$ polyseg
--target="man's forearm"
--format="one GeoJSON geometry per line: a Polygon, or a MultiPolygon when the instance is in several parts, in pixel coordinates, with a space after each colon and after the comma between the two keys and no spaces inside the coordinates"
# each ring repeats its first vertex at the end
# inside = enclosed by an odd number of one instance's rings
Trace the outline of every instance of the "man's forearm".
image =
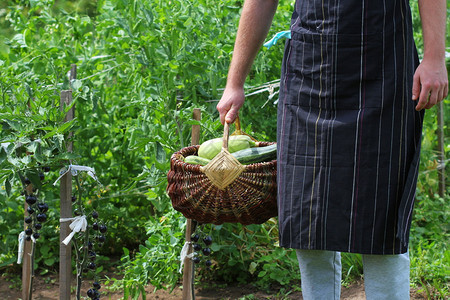
{"type": "Polygon", "coordinates": [[[232,87],[243,87],[246,78],[250,70],[254,60],[268,33],[278,4],[278,0],[245,0],[242,12],[237,33],[232,60],[231,63],[228,74],[227,86],[232,87]]]}
{"type": "Polygon", "coordinates": [[[430,58],[440,60],[445,60],[445,41],[446,19],[446,0],[418,0],[419,8],[422,24],[424,47],[424,58],[430,58]]]}

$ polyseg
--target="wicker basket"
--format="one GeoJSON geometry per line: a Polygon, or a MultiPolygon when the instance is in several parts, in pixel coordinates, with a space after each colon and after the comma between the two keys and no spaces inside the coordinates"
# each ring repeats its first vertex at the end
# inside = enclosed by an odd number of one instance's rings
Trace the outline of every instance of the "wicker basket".
{"type": "MultiPolygon", "coordinates": [[[[205,167],[209,167],[214,160],[204,167],[185,163],[183,158],[197,153],[199,145],[184,148],[172,155],[171,160],[171,168],[168,174],[168,183],[167,190],[175,210],[182,212],[185,217],[195,220],[200,223],[222,224],[223,223],[260,224],[277,215],[277,207],[276,160],[248,165],[242,165],[238,162],[242,169],[235,179],[225,187],[216,185],[205,172],[205,167]]],[[[227,153],[228,133],[228,123],[224,129],[224,146],[221,153],[225,150],[227,153]]],[[[260,142],[258,146],[266,146],[275,143],[269,142],[260,142]]]]}

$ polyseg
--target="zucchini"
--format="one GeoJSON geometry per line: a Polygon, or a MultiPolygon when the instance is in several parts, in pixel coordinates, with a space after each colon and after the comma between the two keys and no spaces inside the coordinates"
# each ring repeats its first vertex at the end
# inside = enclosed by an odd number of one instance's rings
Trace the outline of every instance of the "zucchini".
{"type": "MultiPolygon", "coordinates": [[[[198,150],[198,156],[210,159],[214,158],[221,150],[223,145],[223,138],[215,138],[204,142],[201,144],[198,150]]],[[[228,151],[231,153],[241,150],[256,146],[256,144],[249,136],[243,135],[235,135],[229,137],[228,144],[228,151]]]]}
{"type": "Polygon", "coordinates": [[[209,163],[210,161],[209,159],[205,158],[195,155],[190,155],[185,157],[184,162],[191,164],[196,164],[204,166],[205,165],[209,163]]]}
{"type": "Polygon", "coordinates": [[[267,162],[276,159],[277,147],[276,143],[271,145],[262,147],[257,147],[249,148],[238,151],[231,153],[240,163],[246,165],[261,162],[267,162]]]}

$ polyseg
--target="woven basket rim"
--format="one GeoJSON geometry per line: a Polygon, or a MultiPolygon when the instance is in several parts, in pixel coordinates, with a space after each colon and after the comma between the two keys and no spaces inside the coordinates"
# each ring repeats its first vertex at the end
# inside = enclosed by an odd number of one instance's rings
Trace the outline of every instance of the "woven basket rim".
{"type": "MultiPolygon", "coordinates": [[[[194,145],[190,146],[184,147],[177,151],[172,154],[171,158],[180,163],[189,171],[193,171],[198,169],[200,165],[190,164],[185,162],[176,156],[180,155],[184,157],[187,157],[182,154],[182,152],[192,150],[190,149],[196,148],[196,152],[200,146],[201,145],[194,145]]],[[[269,166],[274,164],[277,160],[276,159],[269,161],[243,165],[244,166],[246,170],[254,166],[269,166]]],[[[259,142],[260,144],[256,147],[261,147],[276,144],[276,142],[259,142]]]]}

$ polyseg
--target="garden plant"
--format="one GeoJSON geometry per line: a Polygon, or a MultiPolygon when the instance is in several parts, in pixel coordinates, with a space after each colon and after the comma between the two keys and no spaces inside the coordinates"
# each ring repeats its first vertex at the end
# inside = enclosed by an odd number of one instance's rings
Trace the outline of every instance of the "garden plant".
{"type": "MultiPolygon", "coordinates": [[[[186,219],[172,208],[166,189],[171,153],[189,145],[192,124],[200,124],[200,142],[221,136],[223,132],[215,107],[223,89],[233,48],[235,30],[243,0],[193,1],[111,0],[5,0],[0,3],[0,230],[0,270],[4,273],[21,274],[17,259],[20,232],[25,231],[25,238],[36,239],[33,267],[37,276],[58,272],[59,236],[59,191],[53,183],[59,178],[61,169],[71,164],[92,167],[101,184],[83,172],[74,177],[74,215],[86,216],[90,229],[73,236],[73,263],[74,275],[93,269],[80,278],[93,282],[90,291],[81,291],[82,296],[94,298],[100,287],[109,284],[110,288],[123,290],[126,299],[145,295],[145,286],[151,284],[157,289],[173,289],[181,280],[180,255],[184,242],[186,219]],[[72,89],[75,119],[63,121],[71,106],[60,108],[60,91],[72,89]],[[106,266],[114,268],[118,278],[105,278],[100,275],[106,266]],[[77,79],[70,80],[67,74],[72,64],[77,64],[77,79]],[[201,122],[191,120],[193,108],[202,109],[201,122]],[[67,151],[67,142],[73,142],[73,152],[67,151]],[[101,248],[88,248],[95,238],[94,247],[103,244],[101,248]],[[30,209],[25,211],[24,200],[30,209]]],[[[299,287],[299,273],[295,252],[277,246],[278,236],[276,217],[260,225],[225,224],[221,225],[201,224],[194,233],[199,255],[195,256],[196,285],[214,282],[252,284],[266,290],[281,287],[289,291],[299,287]]],[[[438,194],[438,169],[449,170],[448,159],[440,160],[438,155],[436,110],[426,112],[423,134],[421,165],[411,237],[411,284],[432,299],[449,298],[449,193],[438,194]]],[[[274,47],[261,49],[247,82],[248,99],[241,110],[242,130],[261,141],[276,141],[276,109],[283,44],[280,40],[274,47]]],[[[363,276],[360,256],[344,254],[343,259],[344,283],[349,284],[363,276]]],[[[293,1],[281,0],[269,36],[288,28],[293,1]]],[[[417,1],[411,0],[415,33],[419,54],[423,52],[417,1]]],[[[445,154],[450,151],[448,122],[444,122],[445,154]]],[[[444,116],[449,116],[449,98],[444,101],[444,116]]],[[[450,57],[446,65],[450,71],[450,57]]]]}

